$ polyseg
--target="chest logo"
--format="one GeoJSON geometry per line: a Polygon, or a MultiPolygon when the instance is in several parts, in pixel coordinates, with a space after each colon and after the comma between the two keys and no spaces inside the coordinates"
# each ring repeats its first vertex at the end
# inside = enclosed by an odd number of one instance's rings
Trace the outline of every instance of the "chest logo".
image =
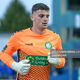
{"type": "Polygon", "coordinates": [[[46,42],[45,44],[45,48],[50,50],[52,48],[52,44],[50,42],[46,42]]]}

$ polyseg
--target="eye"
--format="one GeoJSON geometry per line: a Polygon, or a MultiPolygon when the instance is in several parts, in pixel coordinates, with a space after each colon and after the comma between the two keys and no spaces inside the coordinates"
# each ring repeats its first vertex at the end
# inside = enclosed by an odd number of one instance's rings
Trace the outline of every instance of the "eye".
{"type": "Polygon", "coordinates": [[[49,15],[46,15],[47,18],[49,18],[49,15]]]}
{"type": "Polygon", "coordinates": [[[42,18],[45,16],[42,14],[40,14],[39,17],[42,18]]]}

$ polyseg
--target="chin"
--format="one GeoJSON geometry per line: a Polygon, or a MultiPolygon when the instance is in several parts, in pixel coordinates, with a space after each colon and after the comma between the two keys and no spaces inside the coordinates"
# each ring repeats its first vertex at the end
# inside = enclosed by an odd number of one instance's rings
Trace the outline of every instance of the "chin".
{"type": "Polygon", "coordinates": [[[42,26],[42,28],[48,28],[48,26],[42,26]]]}

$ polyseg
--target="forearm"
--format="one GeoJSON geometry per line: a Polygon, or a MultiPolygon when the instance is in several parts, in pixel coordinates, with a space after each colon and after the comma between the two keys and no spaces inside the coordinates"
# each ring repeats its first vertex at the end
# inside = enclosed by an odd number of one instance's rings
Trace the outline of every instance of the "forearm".
{"type": "Polygon", "coordinates": [[[6,64],[7,66],[11,68],[11,66],[14,61],[14,60],[11,56],[6,53],[1,52],[0,58],[2,62],[6,64]]]}

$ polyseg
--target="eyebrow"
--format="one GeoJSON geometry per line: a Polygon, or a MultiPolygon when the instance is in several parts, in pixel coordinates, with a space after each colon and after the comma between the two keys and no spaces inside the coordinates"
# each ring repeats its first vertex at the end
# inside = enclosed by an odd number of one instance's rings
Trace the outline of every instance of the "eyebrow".
{"type": "Polygon", "coordinates": [[[51,16],[48,14],[44,15],[46,14],[39,14],[40,17],[40,15],[47,16],[51,16]]]}
{"type": "MultiPolygon", "coordinates": [[[[40,13],[42,14],[38,14],[41,15],[46,15],[44,14],[40,13]]],[[[45,14],[48,15],[50,14],[45,14]]]]}

